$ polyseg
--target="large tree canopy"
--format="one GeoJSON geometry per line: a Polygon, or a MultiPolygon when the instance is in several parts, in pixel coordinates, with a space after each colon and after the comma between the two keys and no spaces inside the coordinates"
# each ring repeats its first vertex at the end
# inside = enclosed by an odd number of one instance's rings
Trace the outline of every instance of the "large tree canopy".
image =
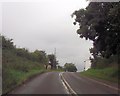
{"type": "Polygon", "coordinates": [[[88,39],[93,41],[93,48],[90,49],[90,51],[94,57],[99,56],[107,57],[107,58],[113,55],[120,54],[120,21],[120,2],[103,2],[105,3],[99,2],[91,2],[86,9],[81,9],[76,11],[71,15],[76,17],[75,20],[74,24],[79,23],[79,29],[77,31],[81,38],[85,38],[86,40],[88,39]]]}

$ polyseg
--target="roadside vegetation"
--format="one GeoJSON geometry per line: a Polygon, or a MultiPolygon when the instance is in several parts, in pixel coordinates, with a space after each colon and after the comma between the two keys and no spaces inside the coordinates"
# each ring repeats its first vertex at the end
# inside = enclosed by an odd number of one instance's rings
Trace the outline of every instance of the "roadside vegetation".
{"type": "Polygon", "coordinates": [[[110,67],[109,68],[99,69],[89,69],[86,71],[80,73],[80,75],[87,76],[92,78],[96,78],[109,81],[111,82],[118,83],[119,80],[120,80],[120,78],[117,76],[119,76],[118,73],[118,68],[113,67],[115,68],[110,67]],[[118,77],[119,79],[118,81],[118,77]]]}
{"type": "Polygon", "coordinates": [[[64,66],[64,71],[72,72],[76,72],[77,70],[76,66],[74,65],[76,64],[70,63],[66,63],[64,66]]]}
{"type": "Polygon", "coordinates": [[[83,38],[87,40],[91,40],[93,43],[93,48],[90,49],[90,52],[92,56],[89,58],[91,62],[91,69],[90,69],[87,71],[80,73],[87,76],[89,76],[94,77],[111,81],[119,83],[116,81],[120,80],[120,73],[119,69],[120,59],[120,21],[120,6],[120,2],[90,2],[88,6],[84,9],[76,10],[72,15],[73,18],[75,15],[75,22],[72,24],[76,25],[77,23],[79,24],[79,28],[77,31],[78,35],[79,33],[80,38],[83,38]]]}
{"type": "Polygon", "coordinates": [[[120,79],[120,72],[118,64],[118,57],[116,56],[111,56],[111,57],[107,59],[105,58],[100,58],[100,57],[95,60],[93,61],[95,62],[91,62],[97,64],[95,66],[97,67],[91,67],[93,68],[89,69],[86,71],[81,72],[81,75],[89,76],[90,77],[97,78],[110,81],[113,82],[118,83],[118,82],[120,79]]]}
{"type": "Polygon", "coordinates": [[[12,41],[12,39],[5,38],[4,36],[0,36],[2,37],[2,82],[3,80],[2,85],[3,83],[2,88],[3,86],[2,91],[3,95],[4,94],[10,91],[16,87],[16,86],[20,85],[24,82],[37,74],[38,74],[48,71],[46,66],[51,65],[52,65],[50,70],[52,69],[56,69],[56,67],[57,63],[54,63],[59,61],[55,61],[56,60],[54,55],[52,54],[47,55],[45,52],[46,51],[38,50],[33,51],[35,52],[30,52],[30,51],[24,48],[16,48],[16,47],[12,41]],[[52,60],[54,59],[54,61],[52,60]],[[50,63],[48,63],[49,61],[50,63]],[[51,59],[51,62],[50,61],[51,59]]]}

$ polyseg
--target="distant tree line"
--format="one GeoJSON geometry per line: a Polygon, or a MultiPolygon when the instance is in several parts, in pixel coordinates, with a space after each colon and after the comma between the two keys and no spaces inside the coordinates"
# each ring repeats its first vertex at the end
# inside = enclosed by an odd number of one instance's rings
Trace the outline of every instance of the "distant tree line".
{"type": "Polygon", "coordinates": [[[117,65],[120,61],[119,61],[120,59],[120,2],[90,2],[86,9],[81,9],[73,12],[72,17],[75,16],[75,20],[74,24],[78,23],[79,24],[79,28],[77,31],[77,32],[80,36],[80,38],[85,38],[86,40],[90,39],[89,40],[93,41],[93,48],[90,49],[90,53],[91,53],[93,57],[90,57],[91,62],[92,64],[92,68],[96,68],[96,67],[100,66],[106,67],[111,66],[110,64],[115,62],[117,65]],[[99,66],[97,62],[101,63],[101,65],[99,63],[99,66]],[[112,60],[114,61],[111,61],[112,60]]]}
{"type": "Polygon", "coordinates": [[[72,72],[76,72],[77,70],[76,66],[74,65],[76,64],[70,63],[65,63],[64,68],[65,71],[72,72]]]}

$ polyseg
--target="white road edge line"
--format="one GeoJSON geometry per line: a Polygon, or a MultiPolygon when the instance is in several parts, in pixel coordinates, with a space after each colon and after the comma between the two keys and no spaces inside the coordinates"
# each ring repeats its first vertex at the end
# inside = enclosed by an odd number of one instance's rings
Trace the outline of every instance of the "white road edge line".
{"type": "Polygon", "coordinates": [[[75,96],[76,95],[77,96],[77,94],[71,87],[65,79],[62,74],[65,72],[60,72],[59,75],[61,78],[62,83],[66,90],[68,94],[74,95],[75,96]]]}
{"type": "Polygon", "coordinates": [[[84,77],[90,80],[100,84],[108,87],[115,90],[120,91],[120,89],[109,85],[99,81],[86,77],[84,77]]]}

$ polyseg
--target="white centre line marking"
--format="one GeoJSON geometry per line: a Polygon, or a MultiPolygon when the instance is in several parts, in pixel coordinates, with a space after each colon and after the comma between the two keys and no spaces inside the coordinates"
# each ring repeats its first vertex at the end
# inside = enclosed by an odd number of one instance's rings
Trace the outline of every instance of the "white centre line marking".
{"type": "Polygon", "coordinates": [[[76,96],[79,96],[77,94],[71,87],[65,79],[62,74],[65,72],[61,72],[60,74],[59,72],[59,75],[61,78],[62,83],[66,90],[68,94],[76,96]]]}

